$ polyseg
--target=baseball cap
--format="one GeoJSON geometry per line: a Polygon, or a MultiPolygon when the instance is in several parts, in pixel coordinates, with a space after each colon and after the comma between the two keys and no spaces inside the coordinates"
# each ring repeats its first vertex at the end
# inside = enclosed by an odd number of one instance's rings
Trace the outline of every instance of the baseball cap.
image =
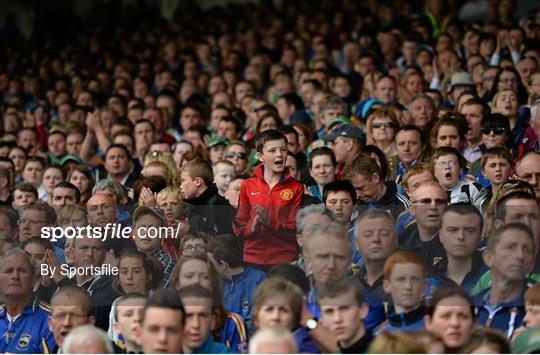
{"type": "Polygon", "coordinates": [[[210,139],[208,144],[208,148],[211,148],[217,145],[221,144],[225,145],[229,145],[230,141],[228,138],[222,137],[214,137],[210,139]]]}
{"type": "Polygon", "coordinates": [[[71,155],[67,155],[61,158],[63,159],[60,160],[60,164],[63,165],[67,162],[69,161],[73,161],[80,165],[83,165],[84,163],[80,157],[79,156],[71,155]]]}
{"type": "Polygon", "coordinates": [[[475,84],[472,78],[471,74],[470,74],[466,72],[457,72],[452,75],[451,80],[451,88],[452,88],[457,85],[460,85],[475,86],[475,84]]]}
{"type": "Polygon", "coordinates": [[[332,130],[332,128],[341,123],[351,123],[351,121],[349,118],[342,116],[336,116],[326,124],[326,129],[328,129],[332,130]]]}
{"type": "Polygon", "coordinates": [[[153,208],[145,205],[141,205],[136,208],[133,214],[133,222],[135,222],[138,218],[142,216],[142,215],[151,214],[155,216],[160,219],[163,223],[163,225],[166,225],[166,221],[164,213],[162,210],[156,207],[153,208]]]}
{"type": "Polygon", "coordinates": [[[337,126],[331,131],[322,138],[323,140],[332,142],[338,137],[344,137],[356,139],[363,141],[365,140],[365,136],[360,127],[356,125],[349,123],[342,123],[337,126]]]}
{"type": "Polygon", "coordinates": [[[524,354],[537,353],[540,349],[540,327],[532,327],[526,329],[517,336],[511,344],[512,353],[517,354],[524,354]]]}
{"type": "Polygon", "coordinates": [[[289,121],[290,124],[300,123],[303,124],[310,124],[313,122],[310,116],[306,111],[307,110],[297,110],[290,116],[289,121]]]}

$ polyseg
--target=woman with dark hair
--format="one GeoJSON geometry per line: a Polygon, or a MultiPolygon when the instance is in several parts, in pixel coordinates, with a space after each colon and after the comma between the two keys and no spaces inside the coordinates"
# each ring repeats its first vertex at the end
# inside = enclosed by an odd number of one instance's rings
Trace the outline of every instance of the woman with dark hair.
{"type": "Polygon", "coordinates": [[[466,292],[461,287],[453,286],[449,286],[438,289],[433,295],[426,312],[425,321],[425,329],[440,335],[445,346],[450,353],[460,353],[462,347],[468,343],[475,327],[475,316],[473,303],[466,292]]]}
{"type": "Polygon", "coordinates": [[[77,187],[81,195],[81,199],[80,204],[85,205],[88,200],[92,195],[92,190],[95,183],[94,178],[87,165],[78,165],[68,172],[67,181],[71,183],[77,187]]]}
{"type": "Polygon", "coordinates": [[[280,117],[276,114],[269,112],[261,117],[257,125],[255,135],[256,136],[261,133],[267,130],[272,129],[276,129],[282,126],[284,124],[283,123],[280,117]]]}
{"type": "Polygon", "coordinates": [[[512,136],[509,119],[504,115],[497,113],[492,113],[487,115],[481,120],[482,142],[481,149],[488,149],[498,147],[504,147],[511,148],[511,140],[512,136]]]}
{"type": "Polygon", "coordinates": [[[449,113],[437,120],[430,133],[431,147],[436,148],[446,146],[454,148],[461,151],[463,145],[466,141],[466,137],[468,126],[466,119],[461,114],[449,113]]]}
{"type": "Polygon", "coordinates": [[[113,287],[119,294],[124,295],[134,293],[147,295],[151,290],[155,290],[161,286],[161,281],[163,277],[163,270],[161,266],[155,259],[147,257],[146,254],[136,250],[124,250],[121,254],[118,260],[118,272],[113,283],[113,287]]]}
{"type": "Polygon", "coordinates": [[[527,91],[524,85],[521,81],[521,78],[518,72],[515,68],[506,66],[496,74],[492,87],[488,94],[487,99],[489,101],[493,100],[494,96],[501,90],[509,89],[513,91],[517,98],[519,106],[524,105],[527,103],[528,94],[527,96],[527,91]]]}
{"type": "Polygon", "coordinates": [[[24,169],[25,164],[28,157],[26,151],[22,148],[18,146],[14,146],[16,147],[11,148],[9,152],[8,156],[13,162],[15,169],[15,182],[22,182],[22,173],[24,169]]]}

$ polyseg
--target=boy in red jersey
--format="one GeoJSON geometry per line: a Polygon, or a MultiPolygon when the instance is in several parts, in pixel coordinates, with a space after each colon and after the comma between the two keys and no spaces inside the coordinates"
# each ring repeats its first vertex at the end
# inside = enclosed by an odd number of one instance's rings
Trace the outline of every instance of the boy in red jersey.
{"type": "Polygon", "coordinates": [[[292,178],[289,169],[285,167],[287,155],[287,139],[284,134],[275,130],[268,130],[260,134],[256,141],[256,157],[262,164],[255,169],[253,177],[245,180],[241,187],[238,210],[233,226],[235,234],[244,239],[244,262],[261,266],[265,266],[294,261],[297,257],[296,228],[295,218],[302,201],[303,191],[303,185],[292,178]]]}

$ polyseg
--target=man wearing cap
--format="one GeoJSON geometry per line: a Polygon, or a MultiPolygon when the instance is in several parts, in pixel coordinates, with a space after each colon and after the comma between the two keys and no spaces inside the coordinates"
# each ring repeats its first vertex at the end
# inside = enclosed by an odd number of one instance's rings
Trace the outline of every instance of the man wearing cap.
{"type": "Polygon", "coordinates": [[[132,232],[137,249],[160,262],[164,271],[164,275],[162,279],[162,287],[167,288],[170,280],[171,274],[175,266],[176,262],[170,255],[163,251],[161,247],[163,238],[168,234],[165,233],[166,221],[163,212],[157,208],[152,208],[143,205],[138,207],[134,212],[133,217],[133,227],[132,232]]]}
{"type": "Polygon", "coordinates": [[[80,157],[79,156],[71,155],[67,154],[69,155],[65,155],[60,161],[60,164],[68,171],[70,171],[75,167],[79,165],[83,165],[84,163],[80,157]]]}
{"type": "Polygon", "coordinates": [[[350,123],[343,123],[338,125],[329,133],[323,137],[324,141],[330,142],[338,163],[338,170],[336,176],[341,176],[344,166],[354,158],[359,153],[360,153],[364,145],[365,140],[365,136],[360,127],[350,123]]]}
{"type": "Polygon", "coordinates": [[[289,121],[290,124],[303,124],[307,126],[311,126],[313,123],[313,121],[310,116],[306,111],[307,110],[298,110],[293,113],[290,118],[289,121]]]}
{"type": "Polygon", "coordinates": [[[449,100],[445,102],[444,106],[450,108],[456,104],[459,97],[462,93],[467,92],[475,92],[475,84],[470,73],[463,72],[457,72],[452,75],[451,80],[450,89],[448,94],[449,100]]]}
{"type": "Polygon", "coordinates": [[[224,160],[224,153],[230,141],[228,138],[222,137],[214,137],[209,140],[208,146],[207,144],[209,154],[209,158],[212,164],[213,164],[220,160],[224,160]]]}

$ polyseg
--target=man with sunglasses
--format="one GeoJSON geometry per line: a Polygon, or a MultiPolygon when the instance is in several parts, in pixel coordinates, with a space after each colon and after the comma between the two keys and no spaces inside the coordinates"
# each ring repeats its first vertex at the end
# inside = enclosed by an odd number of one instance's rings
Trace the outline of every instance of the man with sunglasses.
{"type": "Polygon", "coordinates": [[[448,196],[446,192],[440,184],[436,182],[427,182],[412,192],[411,198],[412,204],[410,208],[411,214],[415,217],[415,221],[409,223],[404,232],[399,235],[398,240],[398,247],[402,250],[413,250],[418,252],[423,258],[427,268],[430,268],[442,259],[444,255],[444,249],[439,238],[439,231],[441,226],[443,213],[448,203],[448,196]]]}

